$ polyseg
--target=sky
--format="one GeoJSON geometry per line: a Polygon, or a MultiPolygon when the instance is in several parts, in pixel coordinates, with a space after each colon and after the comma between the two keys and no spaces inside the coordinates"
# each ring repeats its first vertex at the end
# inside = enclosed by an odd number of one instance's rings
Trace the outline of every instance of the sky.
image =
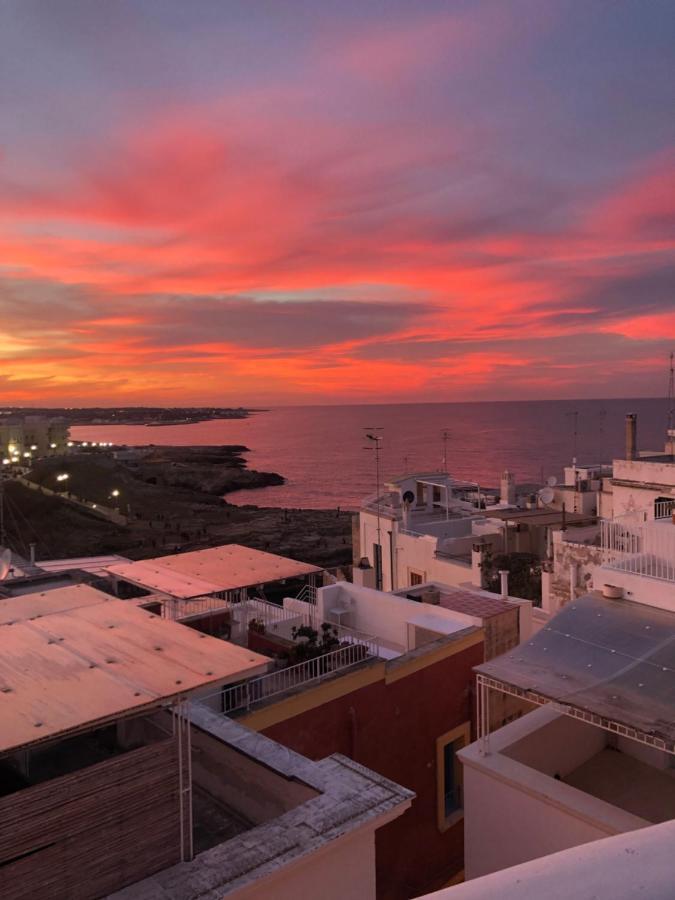
{"type": "Polygon", "coordinates": [[[660,396],[666,392],[668,355],[675,345],[675,8],[672,0],[321,0],[108,0],[0,0],[0,403],[19,405],[249,405],[660,396]]]}

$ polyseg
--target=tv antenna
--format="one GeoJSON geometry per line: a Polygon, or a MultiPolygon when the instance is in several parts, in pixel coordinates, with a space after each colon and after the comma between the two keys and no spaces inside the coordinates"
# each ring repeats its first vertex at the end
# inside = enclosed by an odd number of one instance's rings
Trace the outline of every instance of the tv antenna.
{"type": "Polygon", "coordinates": [[[565,414],[566,416],[572,418],[573,426],[573,462],[576,466],[577,456],[578,434],[578,425],[579,411],[576,409],[565,414]]]}
{"type": "Polygon", "coordinates": [[[671,350],[669,358],[669,373],[668,396],[668,430],[669,432],[675,428],[675,383],[674,354],[671,350]]]}
{"type": "Polygon", "coordinates": [[[447,456],[447,444],[450,437],[449,429],[444,429],[441,434],[442,439],[443,443],[443,470],[446,475],[448,473],[447,456]]]}
{"type": "Polygon", "coordinates": [[[375,561],[376,583],[377,590],[382,590],[382,554],[381,531],[381,510],[380,481],[380,453],[383,437],[381,433],[384,428],[377,426],[375,427],[364,427],[364,434],[367,444],[363,449],[368,450],[374,450],[375,456],[376,494],[377,537],[378,557],[375,561]]]}
{"type": "Polygon", "coordinates": [[[6,544],[5,517],[4,519],[4,483],[0,480],[0,546],[5,546],[6,544]]]}

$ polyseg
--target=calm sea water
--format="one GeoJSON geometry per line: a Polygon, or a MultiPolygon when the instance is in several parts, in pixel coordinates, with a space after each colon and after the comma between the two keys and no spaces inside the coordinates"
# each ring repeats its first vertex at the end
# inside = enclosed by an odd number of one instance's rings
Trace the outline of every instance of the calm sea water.
{"type": "Polygon", "coordinates": [[[227,500],[240,504],[316,508],[356,508],[364,495],[374,492],[376,484],[374,453],[365,449],[364,429],[382,428],[381,480],[409,472],[442,470],[443,451],[442,431],[447,431],[447,466],[452,475],[481,483],[484,487],[497,486],[501,470],[509,468],[520,482],[536,482],[552,474],[559,477],[563,466],[570,463],[575,453],[580,463],[601,463],[624,454],[624,416],[629,412],[638,413],[638,444],[641,449],[662,449],[665,437],[667,402],[659,399],[599,400],[348,406],[282,407],[254,414],[249,419],[212,421],[186,426],[84,426],[71,429],[75,440],[110,440],[116,443],[194,445],[244,444],[252,450],[246,457],[251,468],[278,472],[287,479],[286,485],[232,493],[227,500]]]}

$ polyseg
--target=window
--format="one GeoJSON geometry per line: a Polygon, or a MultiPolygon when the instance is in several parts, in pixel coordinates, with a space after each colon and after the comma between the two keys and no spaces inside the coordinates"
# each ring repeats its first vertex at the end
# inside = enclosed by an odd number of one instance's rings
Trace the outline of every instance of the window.
{"type": "Polygon", "coordinates": [[[463,817],[462,765],[457,755],[458,751],[469,743],[470,737],[470,726],[468,722],[463,725],[441,736],[437,740],[437,814],[439,830],[444,831],[463,817]]]}
{"type": "Polygon", "coordinates": [[[422,573],[417,572],[410,570],[409,575],[409,582],[410,586],[420,585],[424,582],[424,577],[422,573]]]}

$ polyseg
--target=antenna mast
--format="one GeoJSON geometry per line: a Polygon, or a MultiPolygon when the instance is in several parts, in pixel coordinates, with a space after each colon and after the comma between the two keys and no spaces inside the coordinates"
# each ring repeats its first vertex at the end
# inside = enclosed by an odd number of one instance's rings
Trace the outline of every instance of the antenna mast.
{"type": "MultiPolygon", "coordinates": [[[[674,353],[671,351],[669,359],[670,363],[669,368],[668,404],[668,430],[669,432],[675,428],[675,382],[674,359],[674,353]]],[[[668,436],[671,437],[670,433],[668,436]]]]}
{"type": "Polygon", "coordinates": [[[365,438],[372,443],[363,448],[375,451],[376,494],[377,538],[377,558],[375,559],[376,585],[378,590],[382,590],[382,553],[381,530],[381,510],[380,481],[380,451],[382,439],[382,427],[373,427],[369,428],[364,428],[365,434],[365,438]]]}
{"type": "Polygon", "coordinates": [[[446,475],[448,473],[447,454],[447,443],[450,436],[449,432],[447,429],[443,430],[441,435],[443,443],[443,470],[446,475]]]}
{"type": "Polygon", "coordinates": [[[574,410],[565,414],[572,417],[573,423],[573,463],[576,467],[577,457],[578,429],[578,424],[579,410],[574,410]]]}

